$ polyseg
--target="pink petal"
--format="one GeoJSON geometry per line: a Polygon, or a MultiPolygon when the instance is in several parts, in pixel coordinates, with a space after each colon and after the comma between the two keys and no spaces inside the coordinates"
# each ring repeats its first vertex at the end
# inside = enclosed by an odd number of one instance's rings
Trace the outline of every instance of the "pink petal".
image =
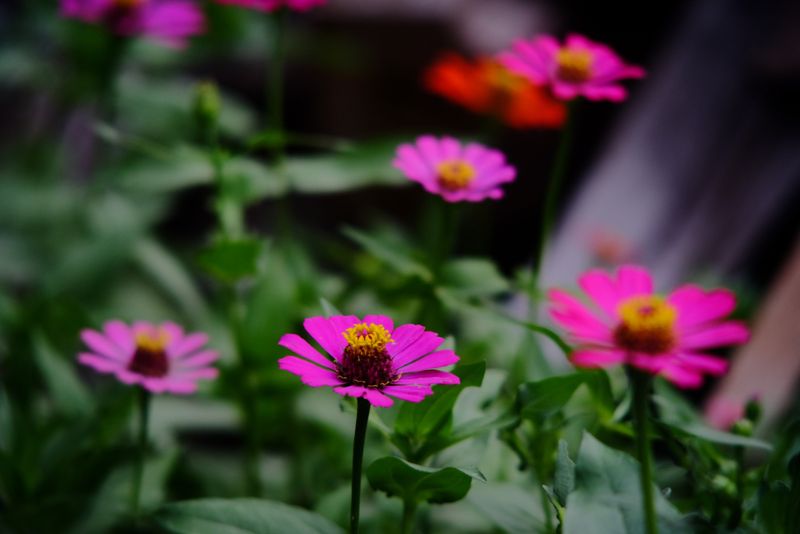
{"type": "MultiPolygon", "coordinates": [[[[342,353],[346,345],[346,341],[343,335],[343,329],[336,328],[333,323],[334,317],[328,318],[319,316],[309,318],[304,321],[304,328],[320,346],[337,360],[341,358],[342,353]]],[[[357,323],[357,318],[351,316],[347,318],[348,322],[352,321],[351,325],[357,323]]],[[[340,318],[338,323],[342,322],[340,318]]]]}
{"type": "Polygon", "coordinates": [[[424,327],[420,325],[410,324],[405,324],[397,328],[392,334],[395,343],[387,345],[387,351],[393,356],[401,352],[412,343],[416,342],[425,331],[424,327]]]}
{"type": "Polygon", "coordinates": [[[367,388],[365,394],[363,395],[372,405],[380,407],[389,407],[393,405],[393,400],[382,393],[376,389],[367,388]]]}
{"type": "Polygon", "coordinates": [[[616,284],[609,274],[604,271],[597,269],[593,269],[582,275],[579,279],[579,285],[594,302],[599,307],[604,311],[609,318],[616,319],[618,315],[617,310],[620,299],[616,284]]]}
{"type": "Polygon", "coordinates": [[[303,383],[313,387],[328,386],[339,386],[343,383],[332,371],[319,367],[308,361],[294,356],[288,356],[278,360],[279,368],[300,376],[303,383]]]}
{"type": "Polygon", "coordinates": [[[130,385],[139,383],[145,378],[141,375],[124,369],[117,371],[116,375],[119,380],[124,383],[130,385]]]}
{"type": "Polygon", "coordinates": [[[554,321],[576,338],[585,342],[611,344],[611,328],[602,322],[578,300],[564,291],[553,289],[548,292],[548,296],[553,305],[550,309],[550,314],[554,321]]]}
{"type": "Polygon", "coordinates": [[[311,361],[330,369],[335,369],[333,362],[320,353],[301,337],[295,334],[285,334],[280,340],[278,344],[311,361]]]}
{"type": "Polygon", "coordinates": [[[418,359],[412,363],[409,363],[397,370],[403,374],[418,371],[432,369],[454,364],[459,361],[459,357],[451,350],[444,350],[429,354],[418,359]]]}
{"type": "Polygon", "coordinates": [[[420,402],[427,396],[433,394],[433,391],[430,385],[391,385],[383,388],[383,393],[411,402],[420,402]]]}
{"type": "Polygon", "coordinates": [[[123,368],[119,362],[102,357],[89,353],[81,353],[78,358],[79,362],[92,368],[101,373],[114,373],[123,368]]]}
{"type": "Polygon", "coordinates": [[[177,367],[182,369],[187,368],[206,366],[218,360],[220,355],[217,351],[210,350],[206,350],[178,360],[174,363],[177,367]]]}
{"type": "Polygon", "coordinates": [[[164,392],[168,389],[169,381],[165,380],[161,378],[145,378],[141,381],[141,385],[146,389],[153,393],[159,394],[164,392]]]}
{"type": "Polygon", "coordinates": [[[381,325],[391,334],[394,329],[394,324],[392,319],[384,315],[368,315],[364,317],[362,322],[368,324],[374,324],[381,325]]]}
{"type": "Polygon", "coordinates": [[[170,393],[182,395],[191,394],[197,391],[198,387],[196,382],[184,382],[172,380],[167,385],[167,389],[170,393]]]}
{"type": "Polygon", "coordinates": [[[444,158],[439,142],[434,136],[428,135],[419,137],[417,141],[417,146],[425,161],[430,167],[435,169],[438,164],[441,163],[444,158]]]}
{"type": "Polygon", "coordinates": [[[642,267],[631,265],[624,265],[618,269],[617,276],[617,285],[619,294],[622,299],[626,299],[630,297],[642,295],[649,295],[653,293],[653,286],[652,279],[648,271],[642,267]]]}
{"type": "Polygon", "coordinates": [[[184,331],[182,327],[173,322],[163,322],[159,328],[163,330],[167,334],[168,338],[171,343],[176,342],[184,337],[184,331]]]}
{"type": "Polygon", "coordinates": [[[400,368],[412,361],[437,349],[444,341],[443,339],[433,332],[426,331],[417,339],[409,344],[399,352],[391,350],[392,345],[387,345],[387,349],[393,357],[393,361],[395,368],[400,368]]]}
{"type": "Polygon", "coordinates": [[[736,321],[730,321],[722,323],[715,324],[682,336],[679,342],[681,348],[686,349],[700,349],[735,344],[741,344],[747,342],[749,338],[749,332],[744,323],[736,321]]]}
{"type": "Polygon", "coordinates": [[[395,383],[398,385],[433,385],[438,384],[453,385],[460,384],[460,378],[454,374],[442,371],[430,370],[425,371],[403,374],[400,379],[395,383]]]}
{"type": "Polygon", "coordinates": [[[581,91],[586,98],[593,101],[607,100],[613,102],[622,102],[627,98],[628,92],[623,86],[615,84],[599,85],[586,85],[581,91]]]}
{"type": "Polygon", "coordinates": [[[113,320],[105,323],[104,330],[106,337],[112,341],[125,354],[132,354],[135,349],[135,341],[132,333],[129,327],[124,322],[117,320],[113,320]]]}
{"type": "Polygon", "coordinates": [[[86,329],[81,332],[81,338],[93,351],[102,356],[119,361],[126,361],[130,358],[131,354],[125,353],[114,343],[98,332],[90,329],[86,329]]]}
{"type": "Polygon", "coordinates": [[[570,360],[575,366],[587,368],[599,368],[611,366],[626,362],[626,356],[624,352],[611,349],[599,349],[590,349],[578,350],[572,353],[570,360]]]}
{"type": "Polygon", "coordinates": [[[716,375],[721,375],[727,372],[729,365],[728,360],[713,356],[701,354],[680,353],[677,356],[678,361],[685,367],[690,368],[696,371],[716,375]]]}
{"type": "Polygon", "coordinates": [[[195,351],[203,346],[208,342],[209,338],[207,334],[201,332],[197,332],[185,336],[169,343],[166,350],[168,355],[171,359],[175,359],[183,357],[195,351]]]}
{"type": "Polygon", "coordinates": [[[679,387],[686,389],[696,388],[702,385],[703,379],[701,374],[684,368],[677,365],[672,365],[662,370],[659,374],[679,387]]]}
{"type": "Polygon", "coordinates": [[[668,298],[669,303],[673,305],[678,312],[678,325],[682,330],[714,320],[723,318],[730,314],[735,309],[736,303],[735,295],[730,291],[722,289],[706,291],[696,285],[684,285],[673,292],[668,298]]]}

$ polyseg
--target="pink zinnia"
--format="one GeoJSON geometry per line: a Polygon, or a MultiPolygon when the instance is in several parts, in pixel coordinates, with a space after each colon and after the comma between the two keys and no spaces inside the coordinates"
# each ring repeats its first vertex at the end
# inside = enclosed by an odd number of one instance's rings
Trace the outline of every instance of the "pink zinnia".
{"type": "Polygon", "coordinates": [[[221,4],[237,5],[248,8],[269,12],[277,10],[284,7],[295,11],[307,11],[317,6],[325,4],[327,0],[215,0],[221,4]]]}
{"type": "Polygon", "coordinates": [[[81,353],[78,358],[80,362],[102,373],[114,374],[122,383],[137,384],[154,393],[164,393],[188,394],[197,391],[197,381],[201,379],[215,379],[219,371],[210,365],[220,357],[216,351],[204,349],[209,337],[204,332],[185,334],[181,327],[171,322],[165,322],[159,325],[140,321],[129,325],[115,320],[106,322],[102,332],[88,329],[81,331],[81,337],[92,352],[81,353]]]}
{"type": "Polygon", "coordinates": [[[627,265],[618,269],[616,278],[600,270],[592,270],[582,275],[578,282],[597,309],[591,309],[564,291],[553,289],[548,293],[552,304],[551,315],[555,322],[568,331],[577,347],[571,357],[572,363],[580,367],[604,367],[620,364],[630,365],[650,373],[661,375],[682,388],[700,387],[704,374],[719,375],[726,372],[728,365],[726,360],[703,353],[707,349],[746,342],[749,336],[748,329],[741,322],[724,320],[736,308],[734,293],[722,289],[706,291],[696,285],[684,285],[665,297],[654,294],[651,276],[645,268],[627,265]]]}
{"type": "Polygon", "coordinates": [[[200,8],[192,0],[61,0],[61,11],[63,16],[78,19],[89,23],[105,25],[111,32],[124,36],[147,36],[160,41],[166,45],[180,48],[185,46],[187,38],[205,31],[205,18],[200,8]]]}
{"type": "Polygon", "coordinates": [[[420,137],[414,144],[404,144],[398,147],[393,165],[404,173],[408,178],[421,184],[428,192],[442,196],[447,202],[458,202],[462,201],[477,202],[488,198],[501,199],[504,193],[500,186],[514,180],[516,176],[515,168],[507,164],[505,157],[502,153],[477,143],[470,143],[463,145],[456,139],[449,137],[437,138],[430,135],[420,137]]]}
{"type": "Polygon", "coordinates": [[[544,35],[528,40],[517,40],[513,45],[511,50],[500,54],[499,59],[509,70],[527,77],[535,84],[549,86],[553,94],[558,98],[568,100],[583,96],[591,100],[608,100],[616,102],[624,100],[627,96],[627,90],[617,81],[628,78],[642,78],[646,72],[640,67],[627,64],[612,50],[607,46],[593,42],[581,35],[570,34],[562,46],[555,37],[544,35]]]}
{"type": "Polygon", "coordinates": [[[460,384],[460,379],[455,375],[435,368],[455,364],[460,358],[451,350],[436,350],[443,342],[443,338],[419,325],[407,324],[394,328],[392,318],[380,315],[368,315],[361,319],[355,316],[312,317],[305,320],[304,325],[307,332],[332,358],[323,355],[300,336],[293,334],[285,334],[278,343],[301,357],[287,356],[279,360],[280,368],[300,376],[304,384],[315,387],[330,386],[340,395],[363,398],[375,406],[388,407],[394,403],[390,396],[412,402],[419,402],[432,393],[432,384],[460,384]]]}

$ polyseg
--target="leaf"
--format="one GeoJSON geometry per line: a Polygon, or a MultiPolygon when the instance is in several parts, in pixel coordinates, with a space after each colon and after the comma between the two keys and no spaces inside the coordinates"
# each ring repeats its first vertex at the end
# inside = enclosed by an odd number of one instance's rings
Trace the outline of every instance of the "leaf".
{"type": "Polygon", "coordinates": [[[416,276],[428,282],[432,281],[433,277],[429,269],[413,259],[409,256],[402,253],[398,249],[380,241],[369,235],[353,228],[345,228],[344,233],[377,258],[381,260],[399,273],[410,276],[416,276]]]}
{"type": "Polygon", "coordinates": [[[69,416],[82,416],[91,413],[93,404],[88,392],[76,375],[75,366],[67,361],[54,351],[41,333],[36,333],[33,338],[34,356],[46,383],[56,408],[69,416]]]}
{"type": "Polygon", "coordinates": [[[258,262],[264,250],[264,242],[258,239],[245,237],[237,239],[223,239],[215,241],[212,245],[202,251],[198,259],[201,266],[208,272],[220,280],[227,283],[235,283],[244,278],[255,275],[259,269],[258,262]]]}
{"type": "Polygon", "coordinates": [[[441,285],[460,296],[489,296],[508,291],[510,287],[509,283],[501,274],[493,262],[480,258],[461,258],[449,262],[443,267],[441,275],[441,285]]]}
{"type": "Polygon", "coordinates": [[[154,516],[155,521],[168,532],[179,534],[283,534],[288,533],[331,534],[343,532],[340,528],[325,518],[307,510],[277,502],[250,498],[239,499],[203,499],[180,502],[163,506],[154,516]]]}
{"type": "Polygon", "coordinates": [[[602,371],[579,371],[573,373],[546,378],[539,381],[526,383],[520,386],[519,398],[522,406],[521,416],[528,418],[546,418],[563,408],[572,397],[579,386],[586,384],[600,405],[610,409],[613,404],[613,399],[607,375],[602,371]]]}
{"type": "Polygon", "coordinates": [[[434,395],[428,397],[420,403],[403,403],[395,421],[395,433],[420,439],[439,428],[449,415],[459,395],[464,388],[471,386],[480,386],[486,369],[485,361],[472,364],[457,366],[453,371],[461,380],[460,385],[446,386],[440,386],[434,395]]]}
{"type": "Polygon", "coordinates": [[[377,490],[386,492],[389,496],[398,496],[405,502],[415,503],[420,502],[443,503],[455,502],[465,497],[469,491],[473,479],[485,481],[484,477],[478,470],[452,467],[438,468],[431,468],[411,463],[396,457],[384,457],[373,462],[366,470],[366,475],[372,487],[377,490]]]}
{"type": "Polygon", "coordinates": [[[466,501],[503,531],[512,534],[529,534],[533,532],[545,532],[545,524],[542,510],[535,495],[529,491],[514,484],[505,483],[503,484],[494,484],[476,485],[469,494],[466,501]]]}
{"type": "Polygon", "coordinates": [[[559,441],[557,458],[555,468],[554,493],[561,505],[565,507],[568,496],[573,490],[575,485],[575,464],[570,458],[568,452],[568,443],[563,439],[559,441]]]}
{"type": "MultiPolygon", "coordinates": [[[[623,534],[644,533],[644,516],[642,511],[641,492],[638,462],[627,454],[604,445],[585,431],[576,464],[575,490],[567,497],[564,534],[605,534],[611,532],[623,534]]],[[[690,533],[689,527],[679,513],[666,499],[656,487],[654,494],[660,532],[690,533]]]]}

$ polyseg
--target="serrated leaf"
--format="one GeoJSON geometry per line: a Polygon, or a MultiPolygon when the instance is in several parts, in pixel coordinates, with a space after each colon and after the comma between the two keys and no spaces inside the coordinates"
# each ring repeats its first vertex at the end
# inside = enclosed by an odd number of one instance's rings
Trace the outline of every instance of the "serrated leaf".
{"type": "Polygon", "coordinates": [[[442,503],[455,502],[465,497],[469,491],[473,479],[485,481],[484,476],[476,469],[469,469],[452,467],[438,468],[432,468],[419,465],[394,457],[383,457],[370,464],[366,471],[367,478],[374,489],[385,492],[389,495],[399,497],[405,502],[421,502],[442,503]]]}

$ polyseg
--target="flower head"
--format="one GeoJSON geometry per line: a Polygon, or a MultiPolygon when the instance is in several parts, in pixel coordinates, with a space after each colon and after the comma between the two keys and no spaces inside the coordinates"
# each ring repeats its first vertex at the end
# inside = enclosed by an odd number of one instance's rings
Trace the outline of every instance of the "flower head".
{"type": "Polygon", "coordinates": [[[170,322],[157,325],[145,322],[136,322],[130,325],[117,320],[106,322],[102,331],[87,329],[81,332],[81,337],[92,352],[79,353],[78,361],[100,372],[114,374],[122,383],[137,384],[154,393],[164,393],[188,394],[197,391],[197,381],[201,379],[215,379],[219,371],[210,365],[220,357],[216,351],[203,349],[209,339],[205,333],[194,333],[186,334],[180,326],[170,322]]]}
{"type": "Polygon", "coordinates": [[[681,387],[691,388],[701,386],[704,374],[719,375],[727,371],[727,360],[703,353],[708,349],[747,342],[749,331],[741,322],[724,319],[735,309],[735,297],[732,292],[722,289],[707,291],[693,285],[684,285],[666,296],[654,295],[651,276],[643,267],[627,265],[619,268],[615,277],[599,270],[592,270],[582,275],[578,282],[597,309],[589,308],[566,292],[554,289],[548,293],[552,306],[550,313],[555,322],[568,331],[577,347],[571,357],[572,363],[580,367],[604,367],[620,364],[630,365],[650,373],[660,375],[681,387]]]}
{"type": "Polygon", "coordinates": [[[394,403],[390,396],[412,402],[419,402],[432,393],[432,384],[458,384],[461,380],[455,375],[435,368],[455,364],[460,358],[451,350],[436,350],[443,342],[443,338],[419,325],[407,324],[396,328],[388,316],[370,315],[360,319],[355,316],[311,317],[305,320],[304,327],[308,333],[330,357],[326,357],[301,337],[295,334],[285,334],[278,344],[295,353],[279,360],[280,368],[300,376],[303,383],[313,387],[330,386],[340,395],[364,398],[375,406],[388,407],[394,403]]]}
{"type": "Polygon", "coordinates": [[[440,195],[448,202],[458,202],[463,201],[478,202],[487,198],[498,199],[504,195],[500,185],[515,180],[516,170],[506,163],[504,155],[500,152],[476,143],[469,143],[463,146],[458,140],[449,137],[437,138],[427,135],[421,137],[413,144],[404,144],[398,147],[393,165],[405,173],[408,178],[421,184],[428,192],[440,195]]]}
{"type": "Polygon", "coordinates": [[[501,54],[498,59],[510,70],[526,77],[538,85],[547,86],[556,97],[563,100],[570,100],[580,96],[593,100],[623,101],[627,96],[626,90],[618,81],[628,78],[642,78],[645,74],[643,68],[624,63],[615,52],[605,45],[593,42],[581,35],[570,34],[563,45],[552,36],[546,35],[527,40],[519,40],[514,43],[511,50],[501,54]]]}
{"type": "Polygon", "coordinates": [[[471,62],[457,54],[450,53],[443,56],[427,69],[424,76],[424,84],[428,90],[463,106],[476,113],[494,115],[508,125],[517,128],[546,127],[559,127],[564,123],[566,115],[564,103],[552,98],[545,89],[530,82],[527,78],[511,72],[495,59],[483,57],[471,62]]]}
{"type": "Polygon", "coordinates": [[[202,11],[192,0],[61,0],[61,11],[63,16],[78,19],[88,23],[105,25],[113,33],[124,36],[148,36],[170,46],[180,48],[185,46],[188,37],[202,33],[205,29],[205,19],[202,11]]]}
{"type": "Polygon", "coordinates": [[[217,0],[218,3],[222,4],[237,5],[243,7],[269,12],[275,11],[281,8],[285,8],[296,11],[307,11],[317,6],[325,4],[328,0],[217,0]]]}

